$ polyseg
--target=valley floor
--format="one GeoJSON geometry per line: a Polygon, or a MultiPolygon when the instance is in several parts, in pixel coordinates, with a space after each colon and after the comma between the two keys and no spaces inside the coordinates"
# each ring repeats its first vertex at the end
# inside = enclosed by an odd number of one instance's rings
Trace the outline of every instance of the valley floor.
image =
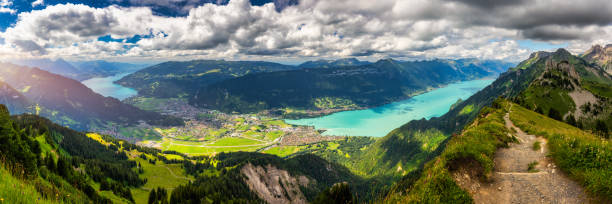
{"type": "Polygon", "coordinates": [[[136,126],[126,127],[114,124],[93,131],[103,134],[111,135],[117,138],[122,138],[140,145],[159,149],[163,151],[174,151],[193,156],[212,155],[222,152],[234,152],[241,151],[270,153],[283,157],[305,149],[305,145],[329,141],[344,139],[344,137],[323,136],[312,127],[288,125],[281,119],[260,114],[232,114],[206,109],[199,108],[189,105],[185,99],[176,98],[164,99],[137,97],[133,97],[124,101],[144,110],[159,112],[164,115],[169,115],[181,118],[186,121],[185,126],[167,127],[159,127],[142,124],[136,126]]]}
{"type": "Polygon", "coordinates": [[[549,157],[547,157],[548,151],[546,139],[532,135],[526,133],[519,128],[515,126],[509,117],[510,113],[506,113],[504,119],[506,127],[515,133],[518,143],[513,143],[507,148],[502,148],[498,150],[495,156],[495,171],[491,178],[492,182],[483,182],[469,176],[469,172],[463,171],[458,171],[453,175],[458,184],[472,195],[475,203],[587,203],[592,202],[588,197],[583,187],[576,182],[570,179],[562,172],[557,167],[549,157]]]}

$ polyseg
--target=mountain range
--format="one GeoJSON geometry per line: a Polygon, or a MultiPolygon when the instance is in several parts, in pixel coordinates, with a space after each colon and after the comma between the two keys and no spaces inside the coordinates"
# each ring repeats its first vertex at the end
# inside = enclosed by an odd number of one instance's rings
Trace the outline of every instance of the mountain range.
{"type": "Polygon", "coordinates": [[[360,108],[376,106],[400,100],[425,91],[429,89],[439,87],[452,82],[490,77],[494,77],[512,65],[511,63],[495,62],[483,62],[472,59],[454,60],[398,61],[391,59],[384,59],[374,63],[357,66],[345,66],[328,69],[313,68],[285,71],[252,74],[223,81],[201,88],[192,99],[192,103],[199,106],[231,112],[255,112],[265,110],[290,108],[295,109],[318,110],[340,108],[360,108]]]}
{"type": "MultiPolygon", "coordinates": [[[[400,166],[405,167],[413,164],[415,160],[422,159],[429,155],[427,151],[412,147],[417,147],[426,143],[431,146],[438,146],[438,144],[433,144],[428,140],[444,135],[448,138],[464,129],[464,127],[475,119],[483,107],[491,105],[496,98],[508,98],[533,110],[543,109],[542,113],[549,115],[551,108],[558,108],[559,115],[569,117],[568,111],[574,112],[578,111],[575,104],[581,102],[582,98],[575,98],[567,97],[568,88],[563,88],[563,80],[571,77],[566,73],[575,73],[574,77],[581,77],[572,79],[573,92],[580,92],[584,95],[591,94],[596,95],[591,107],[598,106],[601,111],[594,117],[592,111],[578,119],[582,125],[578,125],[575,121],[569,123],[584,129],[595,131],[596,121],[605,122],[607,129],[612,129],[610,109],[610,96],[597,95],[583,86],[584,84],[595,83],[597,87],[607,87],[605,91],[612,91],[612,86],[606,84],[612,83],[611,77],[599,68],[586,66],[585,60],[572,55],[563,48],[555,52],[538,52],[531,54],[530,58],[520,63],[515,67],[502,74],[490,85],[465,100],[461,101],[444,115],[428,120],[418,120],[412,121],[396,129],[372,145],[360,160],[367,161],[363,165],[361,170],[370,173],[381,172],[387,172],[400,166]],[[538,96],[533,98],[532,93],[538,96]],[[563,96],[565,100],[558,99],[563,96]],[[569,109],[561,109],[566,106],[569,109]],[[379,158],[390,158],[388,160],[379,158]],[[577,84],[574,79],[578,80],[577,84]]],[[[556,120],[564,121],[563,117],[556,120]]]]}
{"type": "Polygon", "coordinates": [[[0,81],[4,82],[2,85],[3,89],[2,96],[5,100],[10,100],[14,103],[8,103],[12,112],[19,113],[25,112],[38,114],[47,117],[60,124],[65,125],[78,130],[87,130],[93,127],[113,122],[120,124],[135,124],[139,121],[145,121],[150,124],[167,125],[182,123],[180,119],[167,116],[163,116],[157,113],[144,111],[130,105],[125,104],[114,98],[101,96],[82,84],[78,81],[55,74],[36,68],[24,67],[5,63],[0,65],[0,81]]]}
{"type": "Polygon", "coordinates": [[[596,64],[602,67],[607,73],[612,74],[612,44],[609,44],[604,47],[600,45],[595,45],[591,47],[591,48],[581,55],[581,57],[582,57],[588,61],[596,64]]]}
{"type": "MultiPolygon", "coordinates": [[[[381,202],[392,203],[476,203],[498,199],[502,202],[509,200],[554,202],[567,198],[589,197],[585,202],[608,203],[612,198],[612,168],[612,146],[610,141],[612,99],[612,76],[590,55],[574,56],[566,50],[560,49],[554,52],[535,52],[527,59],[500,74],[505,65],[489,66],[472,59],[405,62],[388,59],[365,65],[328,68],[291,69],[234,76],[196,89],[192,103],[198,104],[208,90],[216,90],[231,99],[227,111],[246,111],[259,110],[256,102],[248,103],[249,91],[273,98],[275,93],[310,93],[303,90],[313,89],[349,98],[364,105],[378,97],[387,97],[381,103],[407,91],[411,93],[454,81],[498,76],[494,82],[467,99],[458,101],[447,113],[439,117],[412,121],[371,142],[368,138],[354,137],[308,145],[321,146],[320,150],[299,152],[285,158],[266,154],[245,152],[223,153],[207,156],[189,156],[176,152],[144,147],[103,135],[81,133],[59,125],[39,116],[28,114],[9,117],[9,108],[0,104],[0,151],[4,159],[0,173],[5,180],[21,186],[20,193],[43,199],[56,198],[66,202],[125,203],[144,201],[142,189],[148,181],[164,175],[167,169],[173,174],[168,179],[189,180],[171,189],[158,188],[145,191],[152,202],[156,200],[174,203],[198,203],[204,200],[209,202],[276,203],[300,202],[329,203],[381,202]],[[551,188],[565,192],[569,185],[577,189],[574,194],[553,194],[551,188]],[[346,94],[355,86],[364,96],[346,94]],[[511,172],[499,172],[509,164],[514,168],[511,172]],[[386,85],[382,81],[402,87],[402,91],[386,85]],[[508,197],[496,197],[491,195],[513,195],[508,197]],[[19,175],[28,175],[24,182],[19,175]],[[507,151],[521,151],[511,155],[507,151]],[[537,153],[541,158],[529,157],[537,153]],[[529,196],[537,194],[535,201],[529,196]],[[162,174],[151,174],[163,170],[162,174]]],[[[47,106],[74,115],[84,114],[70,110],[77,108],[99,114],[117,109],[126,114],[100,119],[105,120],[132,116],[146,118],[158,116],[136,112],[116,100],[104,99],[88,92],[76,81],[38,69],[1,64],[0,101],[8,103],[13,111],[35,104],[36,111],[47,106]],[[91,99],[119,105],[97,111],[99,107],[86,104],[99,104],[91,99]]],[[[289,94],[290,98],[298,98],[305,94],[289,94]]],[[[1,190],[15,192],[0,185],[1,190]]],[[[264,97],[253,101],[266,101],[264,97]]]]}
{"type": "Polygon", "coordinates": [[[115,62],[109,62],[101,60],[91,61],[84,61],[68,62],[60,58],[58,59],[42,59],[12,60],[11,63],[19,65],[38,68],[52,73],[57,74],[80,81],[96,77],[105,77],[115,75],[121,73],[132,72],[145,67],[148,65],[115,62]]]}
{"type": "MultiPolygon", "coordinates": [[[[555,161],[566,164],[565,169],[575,169],[572,174],[581,174],[585,171],[597,171],[603,173],[601,167],[589,167],[591,161],[598,164],[611,164],[610,160],[595,162],[599,156],[585,156],[580,153],[586,149],[598,146],[601,155],[612,153],[606,140],[610,138],[610,97],[606,93],[612,90],[612,78],[598,66],[592,66],[584,59],[572,55],[564,49],[560,49],[555,52],[537,52],[515,67],[502,74],[492,84],[465,100],[459,102],[445,115],[427,120],[418,120],[412,121],[398,128],[369,146],[365,151],[350,152],[349,149],[339,148],[343,151],[352,153],[350,159],[334,154],[323,153],[319,155],[329,160],[337,162],[349,167],[354,172],[361,172],[365,175],[392,175],[401,180],[393,186],[384,202],[447,202],[451,203],[472,202],[471,191],[461,189],[449,175],[462,165],[466,165],[475,172],[471,178],[483,178],[489,170],[481,168],[493,165],[491,161],[497,148],[502,148],[512,142],[512,138],[506,138],[507,132],[503,121],[488,122],[485,118],[496,111],[509,111],[509,99],[522,106],[527,107],[523,113],[531,118],[517,116],[516,120],[528,121],[540,113],[547,116],[537,116],[545,119],[529,122],[531,134],[548,135],[551,139],[564,138],[557,140],[558,152],[563,151],[565,155],[555,155],[555,161]],[[588,111],[576,119],[570,119],[571,115],[580,111],[575,104],[585,101],[583,97],[566,97],[576,92],[595,96],[588,111]],[[571,140],[584,142],[579,146],[572,146],[571,140]],[[542,123],[547,124],[547,130],[534,131],[543,127],[542,123]],[[468,163],[475,159],[480,164],[468,163]],[[585,158],[579,161],[568,159],[585,158]],[[487,108],[494,105],[495,109],[487,108]],[[558,99],[563,96],[565,100],[558,99]]],[[[584,177],[578,176],[581,182],[588,181],[601,186],[593,187],[606,192],[605,181],[592,181],[593,177],[584,177]]],[[[612,194],[601,192],[595,194],[612,199],[612,194]]]]}
{"type": "Polygon", "coordinates": [[[250,73],[269,72],[298,69],[292,66],[269,62],[257,61],[236,61],[214,60],[194,60],[181,62],[177,61],[166,62],[146,68],[126,76],[115,83],[138,90],[139,95],[156,97],[161,98],[193,96],[200,88],[218,82],[228,79],[243,76],[250,73]]]}
{"type": "Polygon", "coordinates": [[[11,113],[19,114],[24,112],[29,108],[30,104],[26,98],[26,97],[22,95],[20,91],[16,90],[12,87],[4,82],[0,81],[0,104],[4,104],[11,113]]]}
{"type": "Polygon", "coordinates": [[[325,60],[307,61],[302,63],[298,65],[298,67],[303,68],[331,68],[349,66],[356,66],[369,64],[372,62],[365,61],[361,61],[355,58],[346,58],[342,59],[330,60],[325,60]]]}

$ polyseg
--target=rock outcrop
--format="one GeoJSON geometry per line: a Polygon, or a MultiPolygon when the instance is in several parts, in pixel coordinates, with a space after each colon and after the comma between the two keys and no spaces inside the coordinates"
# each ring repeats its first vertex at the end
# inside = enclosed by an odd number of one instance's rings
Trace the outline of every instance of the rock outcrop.
{"type": "Polygon", "coordinates": [[[265,166],[255,166],[249,163],[242,167],[241,171],[246,177],[245,182],[252,192],[255,192],[260,198],[268,203],[274,204],[279,203],[297,203],[295,204],[308,203],[306,198],[300,189],[300,187],[305,187],[309,185],[310,181],[306,176],[292,176],[288,171],[276,168],[276,167],[269,164],[265,166]]]}

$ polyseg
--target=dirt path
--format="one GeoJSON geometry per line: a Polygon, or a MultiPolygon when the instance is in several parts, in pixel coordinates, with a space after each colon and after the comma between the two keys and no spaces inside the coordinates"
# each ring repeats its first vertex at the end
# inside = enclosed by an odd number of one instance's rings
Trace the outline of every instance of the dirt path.
{"type": "Polygon", "coordinates": [[[505,123],[507,128],[516,130],[516,136],[520,143],[511,143],[509,148],[503,148],[498,150],[495,157],[495,172],[492,176],[492,182],[486,183],[473,179],[466,173],[461,176],[456,176],[459,184],[471,193],[474,199],[475,203],[588,203],[590,202],[581,186],[564,175],[546,155],[548,152],[545,139],[535,137],[524,132],[514,125],[509,118],[509,113],[504,116],[505,123]],[[533,162],[538,162],[530,172],[528,169],[528,165],[533,162]],[[540,142],[541,148],[536,150],[533,147],[535,142],[540,142]]]}

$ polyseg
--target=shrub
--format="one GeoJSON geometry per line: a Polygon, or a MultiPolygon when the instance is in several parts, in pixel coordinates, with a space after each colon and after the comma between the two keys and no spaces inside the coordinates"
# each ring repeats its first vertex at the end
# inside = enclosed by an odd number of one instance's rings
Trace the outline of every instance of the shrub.
{"type": "Polygon", "coordinates": [[[533,172],[537,172],[539,171],[535,168],[539,163],[536,161],[534,161],[528,164],[528,172],[533,173],[533,172]]]}
{"type": "Polygon", "coordinates": [[[534,151],[537,151],[541,149],[541,142],[537,141],[533,143],[533,147],[532,147],[534,151]]]}

